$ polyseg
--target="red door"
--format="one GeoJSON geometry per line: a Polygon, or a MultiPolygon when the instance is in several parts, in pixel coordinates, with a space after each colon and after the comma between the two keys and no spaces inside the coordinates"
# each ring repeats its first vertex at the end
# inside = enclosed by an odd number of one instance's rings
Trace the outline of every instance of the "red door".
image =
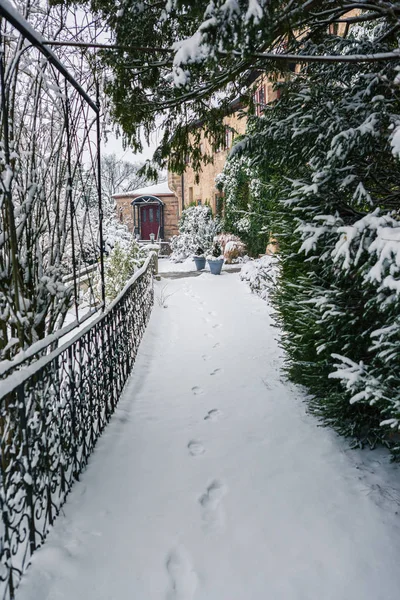
{"type": "Polygon", "coordinates": [[[156,240],[159,232],[160,222],[160,207],[156,205],[148,205],[146,206],[142,206],[140,215],[141,219],[141,239],[146,240],[150,240],[150,234],[153,233],[156,240]]]}

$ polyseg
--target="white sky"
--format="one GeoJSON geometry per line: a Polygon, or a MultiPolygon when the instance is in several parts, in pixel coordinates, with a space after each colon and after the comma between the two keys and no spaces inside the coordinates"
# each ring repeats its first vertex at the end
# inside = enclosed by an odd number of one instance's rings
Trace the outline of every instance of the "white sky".
{"type": "Polygon", "coordinates": [[[148,159],[151,159],[160,138],[160,132],[156,131],[151,135],[150,146],[143,142],[144,149],[142,153],[134,154],[132,150],[129,147],[125,149],[123,148],[122,139],[121,137],[117,138],[114,134],[110,133],[108,135],[108,142],[102,144],[102,154],[110,154],[115,153],[119,159],[122,159],[131,162],[142,162],[148,159]]]}

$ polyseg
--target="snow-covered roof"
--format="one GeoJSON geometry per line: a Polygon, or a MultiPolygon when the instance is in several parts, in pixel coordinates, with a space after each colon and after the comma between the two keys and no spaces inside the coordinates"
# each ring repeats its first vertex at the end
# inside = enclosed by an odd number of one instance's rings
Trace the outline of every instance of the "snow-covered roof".
{"type": "Polygon", "coordinates": [[[145,195],[153,196],[168,195],[173,195],[174,193],[169,187],[167,181],[161,183],[134,190],[116,194],[113,195],[113,198],[131,197],[135,197],[145,195]]]}

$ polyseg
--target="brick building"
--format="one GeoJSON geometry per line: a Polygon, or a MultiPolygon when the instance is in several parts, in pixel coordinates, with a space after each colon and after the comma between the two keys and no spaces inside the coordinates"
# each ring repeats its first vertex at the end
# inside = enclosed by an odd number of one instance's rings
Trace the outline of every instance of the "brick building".
{"type": "Polygon", "coordinates": [[[218,211],[219,201],[221,195],[215,186],[215,179],[218,174],[222,172],[229,152],[232,146],[233,140],[236,135],[244,134],[246,127],[246,118],[240,118],[238,111],[240,107],[238,106],[236,111],[224,118],[224,122],[226,129],[225,142],[221,148],[213,152],[209,140],[201,133],[201,139],[202,153],[208,155],[213,155],[213,163],[203,165],[199,174],[199,181],[196,183],[196,173],[189,163],[182,177],[169,172],[168,181],[170,186],[175,192],[179,198],[179,212],[181,213],[183,208],[193,203],[202,204],[208,203],[211,207],[214,214],[218,211]]]}
{"type": "Polygon", "coordinates": [[[131,191],[112,195],[116,202],[117,216],[120,221],[127,225],[128,229],[138,237],[143,240],[150,240],[153,233],[155,239],[169,240],[174,235],[178,234],[178,223],[179,215],[178,198],[175,192],[171,190],[167,182],[161,183],[131,191]]]}

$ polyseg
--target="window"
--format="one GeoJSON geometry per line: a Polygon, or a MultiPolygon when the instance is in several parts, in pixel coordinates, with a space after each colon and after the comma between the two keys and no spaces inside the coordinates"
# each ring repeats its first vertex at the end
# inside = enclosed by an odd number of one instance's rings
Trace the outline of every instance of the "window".
{"type": "Polygon", "coordinates": [[[192,204],[193,202],[193,187],[189,187],[189,203],[192,204]]]}
{"type": "Polygon", "coordinates": [[[257,91],[255,95],[256,108],[256,112],[257,116],[260,116],[264,110],[266,105],[266,94],[265,85],[262,85],[257,91]]]}
{"type": "Polygon", "coordinates": [[[215,195],[215,200],[216,214],[220,217],[224,216],[223,215],[223,197],[218,195],[215,195]]]}
{"type": "Polygon", "coordinates": [[[202,205],[202,203],[201,199],[197,199],[197,205],[200,206],[202,205]]]}
{"type": "Polygon", "coordinates": [[[123,221],[123,209],[121,206],[119,209],[119,219],[122,224],[123,221]]]}
{"type": "Polygon", "coordinates": [[[231,132],[229,128],[227,127],[226,126],[225,133],[225,149],[229,149],[231,144],[231,132]]]}
{"type": "Polygon", "coordinates": [[[149,222],[152,223],[154,219],[153,208],[149,208],[149,222]]]}
{"type": "Polygon", "coordinates": [[[264,107],[265,103],[265,87],[266,86],[262,85],[259,91],[259,103],[261,107],[264,107]]]}
{"type": "Polygon", "coordinates": [[[157,207],[156,212],[156,221],[158,225],[160,222],[160,207],[157,207]]]}

